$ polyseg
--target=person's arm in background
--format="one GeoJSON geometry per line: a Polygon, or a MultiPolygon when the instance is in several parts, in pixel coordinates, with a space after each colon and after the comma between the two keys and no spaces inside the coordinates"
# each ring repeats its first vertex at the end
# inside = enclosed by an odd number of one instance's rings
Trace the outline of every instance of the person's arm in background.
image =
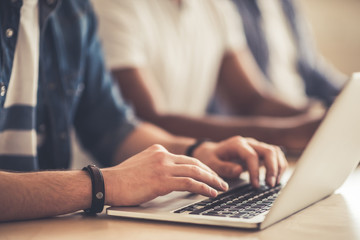
{"type": "Polygon", "coordinates": [[[224,98],[227,104],[231,105],[232,109],[236,114],[245,115],[276,116],[276,117],[293,116],[306,113],[307,109],[295,107],[285,101],[287,100],[278,96],[272,86],[268,84],[248,49],[245,47],[240,50],[227,52],[223,59],[219,75],[218,89],[221,97],[224,98]]]}
{"type": "Polygon", "coordinates": [[[154,100],[153,92],[150,91],[145,83],[147,79],[153,77],[150,72],[144,69],[117,69],[113,71],[114,79],[124,91],[122,91],[124,98],[131,102],[135,108],[138,116],[143,119],[159,126],[172,133],[179,135],[197,138],[209,138],[215,140],[223,140],[235,135],[250,137],[273,144],[285,146],[290,150],[300,150],[304,148],[319,123],[319,116],[311,116],[303,115],[285,118],[265,117],[239,117],[213,116],[195,117],[176,114],[171,114],[160,112],[154,100]]]}

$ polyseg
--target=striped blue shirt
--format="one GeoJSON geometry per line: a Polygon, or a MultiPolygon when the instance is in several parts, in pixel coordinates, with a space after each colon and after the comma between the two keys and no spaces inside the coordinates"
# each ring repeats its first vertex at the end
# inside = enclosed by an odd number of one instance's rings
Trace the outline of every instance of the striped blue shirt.
{"type": "MultiPolygon", "coordinates": [[[[0,168],[8,168],[13,169],[13,166],[21,166],[18,170],[34,170],[38,169],[37,154],[37,147],[38,143],[36,129],[36,112],[38,81],[39,57],[39,35],[38,12],[38,0],[28,0],[23,2],[21,10],[20,21],[12,71],[7,90],[5,85],[1,86],[0,93],[5,99],[0,114],[0,168]]],[[[11,32],[12,30],[7,30],[7,38],[13,37],[11,32]]]]}
{"type": "MultiPolygon", "coordinates": [[[[31,44],[31,46],[40,46],[39,64],[35,55],[38,51],[29,47],[30,55],[23,49],[19,50],[18,38],[21,30],[20,18],[24,16],[22,4],[27,5],[28,1],[22,1],[0,0],[0,112],[0,143],[2,151],[0,155],[0,170],[11,170],[28,171],[48,169],[63,169],[68,168],[71,160],[71,145],[70,130],[74,129],[84,149],[88,151],[96,160],[104,166],[111,166],[118,148],[139,123],[132,110],[124,101],[119,93],[113,85],[112,79],[104,64],[104,60],[101,45],[96,33],[96,19],[90,3],[86,1],[58,0],[51,3],[47,1],[38,1],[39,7],[39,17],[32,21],[35,27],[40,21],[40,44],[31,44]],[[16,51],[21,52],[21,59],[15,60],[16,51]],[[20,69],[23,74],[19,77],[13,77],[20,69]],[[13,140],[8,140],[7,134],[13,135],[13,140]],[[39,139],[39,133],[45,137],[39,139]],[[31,55],[31,59],[23,58],[31,55]],[[18,100],[25,97],[26,101],[18,100]],[[19,87],[14,87],[17,82],[19,87]]],[[[35,30],[26,32],[25,36],[38,36],[35,30]]]]}

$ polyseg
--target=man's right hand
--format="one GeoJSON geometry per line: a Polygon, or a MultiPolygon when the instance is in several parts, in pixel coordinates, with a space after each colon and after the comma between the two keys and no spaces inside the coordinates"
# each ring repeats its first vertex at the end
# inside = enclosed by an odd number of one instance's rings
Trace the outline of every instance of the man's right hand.
{"type": "Polygon", "coordinates": [[[154,145],[116,166],[110,168],[102,169],[105,183],[106,204],[114,206],[122,206],[137,205],[155,198],[159,196],[165,195],[173,191],[188,191],[211,197],[216,197],[218,193],[217,190],[224,191],[228,190],[228,185],[217,174],[204,164],[197,159],[180,155],[175,155],[168,152],[165,148],[160,145],[154,145]]]}

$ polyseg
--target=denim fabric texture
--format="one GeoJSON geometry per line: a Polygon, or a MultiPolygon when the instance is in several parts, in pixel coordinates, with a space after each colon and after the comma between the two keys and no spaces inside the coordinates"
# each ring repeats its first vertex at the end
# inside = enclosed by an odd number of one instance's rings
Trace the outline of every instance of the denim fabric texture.
{"type": "MultiPolygon", "coordinates": [[[[36,109],[37,132],[44,135],[46,140],[38,150],[37,163],[26,167],[13,165],[8,168],[14,170],[29,171],[41,169],[63,169],[69,166],[71,155],[70,130],[74,128],[84,148],[90,152],[99,163],[108,167],[119,144],[131,133],[138,123],[131,108],[125,103],[116,87],[114,87],[112,79],[105,67],[102,49],[96,31],[96,18],[90,3],[86,0],[39,0],[40,47],[38,101],[36,109]]],[[[1,42],[0,51],[0,84],[8,88],[16,44],[22,0],[1,0],[0,5],[0,23],[1,27],[0,38],[1,42]]],[[[4,114],[3,107],[6,94],[0,98],[0,115],[4,114]]]]}

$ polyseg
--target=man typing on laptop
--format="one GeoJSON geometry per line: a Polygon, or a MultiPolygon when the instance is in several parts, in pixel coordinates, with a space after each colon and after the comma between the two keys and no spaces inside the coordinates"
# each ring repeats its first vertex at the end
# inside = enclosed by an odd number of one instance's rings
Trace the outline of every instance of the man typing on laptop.
{"type": "Polygon", "coordinates": [[[262,158],[266,169],[266,183],[273,187],[279,180],[287,165],[286,159],[278,147],[237,136],[218,143],[199,141],[189,138],[174,136],[154,126],[137,120],[130,109],[114,90],[111,79],[104,66],[100,44],[96,36],[95,28],[96,20],[88,2],[64,0],[54,1],[0,1],[1,29],[0,68],[0,169],[20,172],[0,171],[0,201],[1,221],[37,218],[69,213],[83,209],[91,213],[101,212],[104,204],[116,206],[123,205],[136,205],[173,191],[188,191],[214,197],[221,191],[227,190],[228,186],[220,177],[237,177],[245,170],[249,170],[251,183],[255,187],[259,186],[259,166],[262,158]],[[48,169],[63,169],[68,167],[70,159],[69,130],[74,127],[84,147],[106,168],[100,169],[94,166],[85,167],[83,171],[38,171],[48,169]]]}

